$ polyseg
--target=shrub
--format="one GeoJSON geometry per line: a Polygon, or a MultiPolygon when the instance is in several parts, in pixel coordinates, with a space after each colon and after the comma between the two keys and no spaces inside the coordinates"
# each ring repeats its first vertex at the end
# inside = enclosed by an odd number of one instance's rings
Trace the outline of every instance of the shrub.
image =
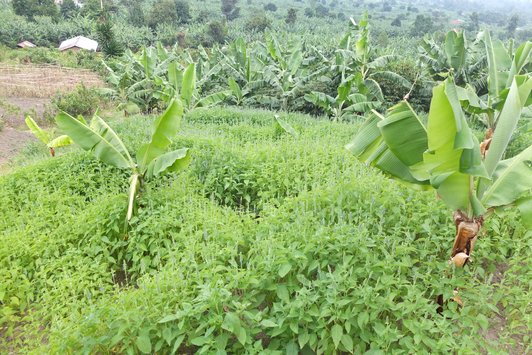
{"type": "Polygon", "coordinates": [[[257,14],[248,20],[245,26],[246,30],[250,31],[259,32],[263,32],[268,28],[270,27],[271,20],[267,17],[263,15],[259,14],[257,14]]]}
{"type": "Polygon", "coordinates": [[[74,116],[80,115],[89,116],[93,114],[103,102],[101,97],[99,94],[97,89],[92,88],[88,88],[82,83],[77,86],[72,92],[68,93],[57,94],[51,101],[53,106],[55,109],[67,112],[74,116]]]}
{"type": "Polygon", "coordinates": [[[269,4],[264,5],[264,10],[266,11],[275,12],[277,11],[277,7],[276,5],[272,3],[267,3],[269,4]]]}

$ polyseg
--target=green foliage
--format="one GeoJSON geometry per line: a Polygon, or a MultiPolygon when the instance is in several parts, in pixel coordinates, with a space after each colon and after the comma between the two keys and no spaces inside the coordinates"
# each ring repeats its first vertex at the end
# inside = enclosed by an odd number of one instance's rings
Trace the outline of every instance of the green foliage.
{"type": "Polygon", "coordinates": [[[99,44],[98,44],[101,50],[106,56],[110,57],[119,56],[123,54],[124,50],[120,43],[116,39],[112,24],[108,16],[109,15],[102,14],[102,15],[96,29],[97,36],[99,44]]]}
{"type": "Polygon", "coordinates": [[[79,10],[78,6],[76,4],[73,0],[63,0],[63,1],[60,6],[60,12],[62,17],[66,19],[69,19],[74,17],[78,14],[79,10]]]}
{"type": "Polygon", "coordinates": [[[179,128],[180,121],[183,114],[183,108],[179,100],[173,100],[164,113],[155,120],[154,127],[150,142],[141,146],[137,152],[137,164],[133,161],[125,145],[111,127],[98,116],[94,115],[89,126],[81,116],[77,119],[64,112],[56,116],[56,121],[60,129],[64,131],[81,148],[94,154],[97,159],[117,168],[131,170],[130,187],[128,195],[128,208],[126,217],[128,221],[133,217],[135,201],[144,179],[150,179],[169,171],[178,171],[188,166],[190,159],[188,148],[165,152],[179,128]]]}
{"type": "Polygon", "coordinates": [[[173,24],[177,22],[178,18],[176,4],[176,2],[172,0],[158,0],[154,5],[151,10],[148,16],[148,24],[150,28],[154,29],[160,24],[173,24]]]}
{"type": "MultiPolygon", "coordinates": [[[[9,345],[0,341],[0,347],[16,346],[20,352],[58,353],[79,352],[237,353],[256,352],[451,352],[458,347],[465,352],[499,352],[526,340],[529,277],[526,271],[529,257],[526,232],[515,214],[505,214],[487,221],[487,233],[476,249],[483,263],[476,263],[466,272],[449,270],[442,258],[446,253],[445,242],[453,237],[442,205],[430,194],[403,188],[349,157],[339,144],[358,131],[358,125],[331,122],[297,114],[281,114],[283,122],[302,127],[299,140],[287,135],[277,136],[271,111],[210,108],[189,112],[174,145],[191,145],[198,155],[177,182],[172,175],[148,181],[138,201],[138,214],[131,219],[127,232],[123,228],[127,172],[102,163],[81,152],[50,159],[0,178],[0,260],[1,318],[7,332],[12,331],[9,345]],[[456,303],[446,301],[442,315],[437,313],[436,295],[441,294],[449,301],[457,287],[465,304],[458,312],[456,303]],[[257,194],[250,206],[252,214],[237,212],[243,192],[257,194]],[[220,178],[229,184],[219,201],[210,184],[223,188],[220,178]],[[496,343],[478,334],[498,330],[496,343]],[[505,329],[490,320],[506,317],[505,329]],[[503,276],[498,268],[501,263],[507,263],[503,276]]],[[[111,124],[133,151],[146,139],[153,117],[139,116],[111,124]]]]}
{"type": "Polygon", "coordinates": [[[188,2],[183,0],[176,0],[175,3],[177,18],[179,23],[185,24],[189,22],[191,20],[190,9],[188,2]]]}
{"type": "Polygon", "coordinates": [[[493,139],[485,158],[481,155],[479,143],[468,125],[458,99],[457,88],[452,81],[448,80],[434,88],[433,96],[427,124],[423,124],[407,103],[403,102],[391,108],[385,118],[376,114],[368,119],[363,128],[348,147],[359,159],[375,166],[398,179],[415,184],[429,184],[437,190],[440,197],[451,209],[467,212],[469,217],[484,215],[488,209],[512,204],[521,197],[530,195],[532,187],[529,177],[532,171],[527,162],[532,156],[532,146],[528,147],[511,159],[504,161],[502,158],[521,115],[521,111],[532,90],[532,79],[524,77],[515,77],[501,111],[497,114],[499,123],[493,135],[493,139]]]}
{"type": "Polygon", "coordinates": [[[26,17],[32,19],[37,16],[47,16],[53,18],[57,18],[59,14],[58,9],[53,0],[12,0],[12,6],[15,14],[26,17]]]}
{"type": "Polygon", "coordinates": [[[66,93],[60,93],[53,97],[51,101],[52,105],[56,110],[68,112],[74,116],[83,115],[92,115],[103,102],[97,89],[93,88],[88,88],[82,83],[77,86],[72,92],[66,93]]]}
{"type": "Polygon", "coordinates": [[[238,0],[221,0],[221,9],[222,13],[228,21],[234,20],[240,16],[240,8],[236,6],[238,0]]]}

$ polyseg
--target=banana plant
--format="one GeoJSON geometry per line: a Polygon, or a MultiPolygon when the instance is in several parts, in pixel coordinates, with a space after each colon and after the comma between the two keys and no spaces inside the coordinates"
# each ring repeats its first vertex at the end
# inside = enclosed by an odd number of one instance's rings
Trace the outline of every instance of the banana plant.
{"type": "Polygon", "coordinates": [[[335,54],[335,61],[332,67],[333,72],[337,73],[336,82],[341,83],[351,76],[355,76],[357,92],[366,96],[372,100],[384,101],[382,90],[379,83],[379,79],[385,79],[397,84],[406,88],[410,88],[411,84],[408,80],[396,73],[385,69],[386,65],[396,59],[396,56],[392,54],[377,56],[375,51],[371,45],[368,17],[366,12],[358,22],[351,18],[349,30],[340,42],[335,54]]]}
{"type": "Polygon", "coordinates": [[[463,31],[453,31],[448,32],[445,37],[443,43],[439,43],[433,36],[425,36],[418,47],[419,55],[419,61],[426,67],[429,74],[433,80],[437,81],[445,79],[452,74],[457,85],[471,84],[478,91],[483,85],[482,78],[487,65],[486,57],[484,52],[480,53],[476,44],[469,45],[463,31]]]}
{"type": "Polygon", "coordinates": [[[262,85],[256,85],[268,89],[261,94],[271,103],[270,107],[278,107],[284,110],[288,110],[288,103],[300,98],[305,90],[305,86],[313,79],[326,71],[326,67],[316,67],[310,64],[314,61],[318,61],[314,58],[304,58],[305,49],[303,43],[292,43],[284,48],[279,43],[277,39],[273,34],[267,33],[265,36],[266,44],[263,46],[267,55],[262,58],[258,57],[258,61],[263,61],[264,65],[264,69],[262,73],[262,80],[255,83],[262,83],[262,85]]]}
{"type": "Polygon", "coordinates": [[[380,107],[381,103],[380,101],[372,101],[365,95],[358,93],[352,92],[353,82],[355,81],[353,76],[347,78],[338,86],[336,98],[321,92],[312,91],[304,96],[305,100],[321,108],[335,121],[341,121],[352,118],[359,115],[359,113],[365,113],[380,107]]]}
{"type": "Polygon", "coordinates": [[[228,95],[227,91],[222,91],[216,92],[201,98],[196,85],[196,67],[195,63],[191,63],[182,71],[178,69],[178,62],[168,63],[168,80],[161,79],[158,85],[162,88],[157,93],[156,97],[166,103],[171,102],[176,96],[183,103],[185,112],[187,112],[197,107],[206,107],[215,105],[225,100],[228,95]]]}
{"type": "Polygon", "coordinates": [[[144,181],[154,178],[166,172],[182,170],[187,167],[190,161],[189,148],[183,148],[167,152],[168,148],[172,142],[172,138],[177,134],[183,114],[183,106],[177,98],[171,102],[165,112],[155,120],[151,140],[140,147],[136,154],[136,162],[133,160],[123,142],[110,126],[101,118],[96,113],[89,124],[83,120],[79,120],[63,112],[57,115],[55,119],[60,129],[64,132],[78,145],[83,149],[90,152],[98,159],[109,165],[122,169],[126,169],[130,171],[127,217],[128,222],[133,216],[135,201],[144,181]]]}
{"type": "MultiPolygon", "coordinates": [[[[528,72],[528,68],[532,51],[532,42],[528,41],[519,46],[516,51],[512,54],[512,47],[506,48],[500,40],[492,40],[489,32],[485,31],[478,34],[478,39],[484,42],[488,65],[487,82],[488,89],[485,95],[478,96],[474,87],[470,85],[458,89],[459,98],[465,110],[471,114],[479,115],[482,121],[488,129],[488,134],[491,135],[493,131],[498,124],[499,117],[506,100],[512,83],[515,77],[528,72]]],[[[526,106],[532,105],[532,98],[528,98],[522,103],[526,106]]]]}
{"type": "Polygon", "coordinates": [[[453,218],[456,224],[456,237],[451,253],[451,260],[459,267],[467,263],[485,218],[496,208],[512,205],[517,205],[521,211],[524,224],[532,223],[532,207],[529,203],[532,191],[532,168],[530,164],[532,157],[532,145],[511,159],[501,160],[514,131],[526,101],[532,91],[532,78],[528,76],[515,76],[508,91],[507,97],[499,115],[498,124],[493,134],[493,141],[488,151],[483,155],[478,141],[469,127],[458,98],[457,87],[450,78],[434,88],[427,124],[423,124],[406,100],[391,108],[384,117],[376,112],[370,116],[352,142],[347,147],[358,159],[381,170],[392,177],[408,183],[436,189],[438,195],[448,207],[454,210],[453,218]]]}
{"type": "Polygon", "coordinates": [[[73,143],[71,139],[67,135],[63,135],[53,138],[51,133],[40,128],[34,120],[30,116],[26,116],[25,121],[27,126],[36,137],[38,139],[48,147],[51,155],[53,158],[55,155],[55,149],[58,148],[70,145],[73,143]]]}

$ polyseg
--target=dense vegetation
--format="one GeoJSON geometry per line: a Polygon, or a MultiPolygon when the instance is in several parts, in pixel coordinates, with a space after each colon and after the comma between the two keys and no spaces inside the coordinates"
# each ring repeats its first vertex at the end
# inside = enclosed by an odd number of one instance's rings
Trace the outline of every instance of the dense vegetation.
{"type": "Polygon", "coordinates": [[[57,7],[52,1],[0,0],[0,39],[0,63],[44,63],[88,68],[103,74],[108,87],[96,89],[80,86],[71,92],[56,95],[51,101],[54,111],[43,121],[26,117],[26,124],[40,141],[29,144],[0,179],[0,353],[279,353],[530,353],[530,258],[532,229],[531,63],[532,44],[526,34],[530,12],[503,16],[490,4],[478,10],[473,2],[342,1],[266,1],[207,0],[107,1],[85,0],[81,8],[70,0],[57,7]],[[40,46],[56,47],[58,41],[81,34],[99,39],[103,53],[58,53],[50,48],[11,50],[19,40],[32,40],[40,46]]]}
{"type": "MultiPolygon", "coordinates": [[[[448,215],[431,193],[409,191],[356,162],[339,142],[348,142],[359,125],[327,122],[300,115],[281,116],[301,133],[297,139],[279,129],[270,112],[218,109],[200,109],[188,114],[174,147],[190,146],[194,158],[189,170],[148,182],[139,202],[139,211],[125,230],[127,175],[82,153],[67,154],[23,169],[0,179],[2,219],[2,322],[22,320],[12,331],[27,334],[22,340],[54,352],[72,351],[169,352],[176,347],[180,352],[225,350],[229,352],[272,350],[318,349],[327,353],[336,348],[360,352],[368,349],[449,351],[458,347],[470,352],[486,347],[489,337],[481,335],[493,317],[508,317],[507,333],[500,333],[494,346],[500,349],[515,342],[514,336],[526,333],[529,320],[527,286],[526,273],[530,249],[523,228],[512,214],[490,220],[476,252],[477,262],[465,271],[458,270],[452,279],[444,261],[453,235],[448,215]],[[449,298],[457,286],[466,305],[458,312],[452,301],[439,316],[435,299],[437,293],[449,298]],[[502,262],[507,263],[503,284],[499,283],[497,269],[502,262]],[[47,337],[46,345],[39,345],[42,336],[47,337]]],[[[133,152],[146,140],[151,117],[138,116],[112,123],[133,152]]],[[[20,346],[9,342],[3,346],[20,346]]]]}

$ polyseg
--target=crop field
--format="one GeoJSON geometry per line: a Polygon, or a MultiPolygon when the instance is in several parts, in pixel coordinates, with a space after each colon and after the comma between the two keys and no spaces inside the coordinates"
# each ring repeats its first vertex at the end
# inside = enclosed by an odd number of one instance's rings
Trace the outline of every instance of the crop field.
{"type": "Polygon", "coordinates": [[[532,300],[532,8],[523,0],[199,0],[0,0],[0,354],[269,354],[273,355],[400,354],[532,354],[532,300]]]}
{"type": "Polygon", "coordinates": [[[0,97],[7,97],[49,98],[60,92],[67,92],[71,91],[78,85],[82,83],[88,87],[100,87],[104,86],[102,79],[95,73],[86,69],[61,67],[52,65],[0,65],[0,97]]]}
{"type": "MultiPolygon", "coordinates": [[[[281,130],[270,111],[215,108],[201,109],[187,115],[172,146],[191,148],[192,162],[188,169],[146,184],[138,200],[138,210],[128,226],[124,225],[128,178],[122,171],[106,165],[77,150],[37,163],[0,178],[0,232],[2,322],[16,322],[3,331],[2,353],[26,347],[39,352],[209,353],[224,350],[231,353],[271,351],[295,353],[312,349],[363,352],[373,349],[384,351],[448,351],[458,347],[464,351],[526,349],[530,320],[529,279],[521,277],[529,272],[530,240],[513,212],[489,220],[469,269],[452,271],[445,261],[453,234],[448,215],[432,193],[406,189],[359,162],[342,147],[358,129],[358,125],[334,123],[298,114],[281,115],[301,134],[296,138],[281,130]],[[451,298],[454,289],[459,289],[463,307],[449,300],[442,313],[438,313],[437,295],[451,298]]],[[[115,119],[110,122],[132,152],[148,139],[153,116],[139,116],[128,119],[115,119]]]]}

